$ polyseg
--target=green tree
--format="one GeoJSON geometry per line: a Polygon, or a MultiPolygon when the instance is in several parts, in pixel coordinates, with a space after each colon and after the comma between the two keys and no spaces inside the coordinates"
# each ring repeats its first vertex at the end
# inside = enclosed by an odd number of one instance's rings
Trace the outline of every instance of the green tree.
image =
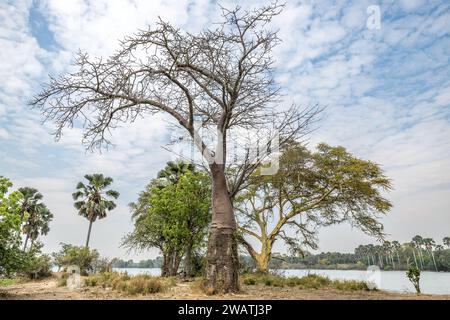
{"type": "Polygon", "coordinates": [[[193,252],[204,244],[208,223],[210,219],[210,182],[208,176],[201,172],[187,171],[172,183],[165,184],[162,188],[159,180],[152,181],[147,187],[145,191],[141,193],[137,202],[130,204],[135,224],[135,230],[125,238],[123,244],[127,247],[133,249],[147,249],[151,247],[159,248],[163,254],[162,276],[176,276],[182,258],[184,255],[184,274],[191,277],[194,271],[192,268],[193,252]]]}
{"type": "Polygon", "coordinates": [[[423,241],[423,243],[429,255],[430,261],[432,261],[435,271],[438,271],[434,254],[433,250],[436,245],[435,241],[431,238],[424,238],[423,241]]]}
{"type": "Polygon", "coordinates": [[[37,189],[29,187],[21,187],[23,188],[19,188],[19,192],[21,192],[23,196],[22,200],[21,201],[21,208],[20,212],[21,226],[27,215],[33,214],[33,213],[37,208],[36,206],[40,204],[40,202],[43,198],[43,196],[37,189]]]}
{"type": "Polygon", "coordinates": [[[163,170],[159,171],[157,176],[158,178],[162,178],[167,180],[171,183],[177,183],[180,177],[186,173],[190,171],[194,171],[195,167],[193,164],[183,161],[171,161],[167,162],[166,166],[163,170]]]}
{"type": "Polygon", "coordinates": [[[45,235],[50,231],[49,224],[53,218],[53,215],[44,203],[37,203],[30,207],[25,223],[22,228],[24,234],[26,235],[24,244],[23,249],[25,251],[29,239],[31,239],[31,244],[30,248],[32,248],[39,235],[45,235]]]}
{"type": "Polygon", "coordinates": [[[17,236],[20,232],[21,221],[20,217],[21,211],[21,203],[23,199],[23,195],[18,191],[8,192],[13,185],[10,180],[0,175],[0,276],[9,274],[20,269],[22,265],[22,260],[20,246],[20,240],[17,236]]]}
{"type": "Polygon", "coordinates": [[[100,258],[98,251],[94,249],[90,249],[87,247],[70,245],[70,244],[61,243],[62,248],[59,252],[53,253],[54,262],[59,269],[68,267],[72,265],[79,266],[81,275],[85,275],[90,272],[94,271],[95,266],[100,258]]]}
{"type": "Polygon", "coordinates": [[[413,237],[412,241],[414,244],[414,245],[417,250],[421,269],[424,269],[424,261],[422,251],[423,239],[424,238],[419,235],[417,235],[413,237]]]}
{"type": "Polygon", "coordinates": [[[113,210],[116,206],[113,200],[108,198],[117,199],[120,194],[116,191],[110,189],[105,191],[112,183],[113,179],[109,177],[106,177],[102,174],[88,174],[83,177],[89,182],[86,186],[83,182],[79,182],[76,187],[77,191],[71,195],[75,201],[74,205],[80,215],[89,220],[89,227],[85,247],[88,249],[92,225],[97,219],[102,219],[107,216],[107,212],[113,210]]]}
{"type": "Polygon", "coordinates": [[[413,285],[415,289],[417,294],[419,294],[421,293],[420,286],[420,277],[421,273],[420,269],[416,267],[411,267],[413,268],[409,268],[406,274],[407,277],[413,285]]]}
{"type": "Polygon", "coordinates": [[[392,243],[392,247],[395,254],[397,258],[398,266],[400,269],[401,263],[399,253],[399,251],[401,247],[400,243],[399,242],[394,240],[392,243]]]}
{"type": "MultiPolygon", "coordinates": [[[[236,199],[236,205],[239,211],[239,229],[243,235],[241,241],[249,253],[256,261],[258,270],[267,272],[273,246],[277,239],[281,239],[295,251],[302,251],[301,246],[315,248],[317,229],[322,226],[329,226],[337,223],[348,222],[368,234],[381,239],[384,234],[382,225],[378,220],[379,216],[388,212],[392,206],[390,202],[382,196],[382,192],[391,189],[391,183],[377,164],[357,158],[349,153],[342,147],[332,147],[323,143],[318,145],[316,153],[311,151],[293,141],[283,152],[280,158],[280,167],[277,173],[271,176],[255,175],[251,178],[249,185],[236,199]],[[257,252],[245,237],[251,237],[260,243],[261,251],[257,252]],[[269,221],[274,221],[274,227],[269,231],[269,221]],[[295,236],[288,236],[289,229],[295,236]]],[[[382,252],[377,252],[379,258],[382,252]]]]}

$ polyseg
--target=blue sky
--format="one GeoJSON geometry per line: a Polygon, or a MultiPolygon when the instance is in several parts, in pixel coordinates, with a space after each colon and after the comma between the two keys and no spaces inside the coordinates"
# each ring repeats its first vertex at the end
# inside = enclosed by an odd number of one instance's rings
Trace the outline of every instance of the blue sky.
{"type": "MultiPolygon", "coordinates": [[[[450,4],[446,1],[287,1],[287,8],[274,22],[283,41],[275,51],[277,62],[276,79],[285,91],[286,102],[295,102],[301,105],[319,104],[328,106],[320,127],[310,138],[311,146],[321,141],[346,147],[354,154],[381,164],[393,181],[395,190],[388,195],[395,207],[383,221],[391,239],[406,241],[417,233],[439,239],[448,235],[450,219],[450,4]],[[367,29],[367,7],[378,4],[381,14],[380,29],[367,29]]],[[[80,129],[67,130],[59,142],[53,141],[51,123],[41,124],[40,116],[26,106],[26,102],[47,79],[48,74],[57,75],[69,70],[73,54],[80,49],[97,56],[111,54],[122,37],[155,22],[158,16],[192,32],[208,27],[218,16],[217,3],[205,0],[197,1],[119,1],[68,0],[10,1],[0,0],[0,147],[0,174],[12,179],[16,186],[33,186],[41,190],[55,218],[45,242],[47,251],[57,250],[59,242],[83,244],[88,222],[77,216],[70,196],[77,182],[87,172],[101,171],[115,178],[115,188],[121,192],[119,206],[107,219],[94,223],[92,245],[108,256],[125,256],[124,250],[118,248],[119,241],[132,227],[127,205],[172,155],[163,149],[170,134],[164,117],[144,119],[115,131],[111,139],[117,147],[102,153],[86,153],[82,147],[80,129]]],[[[358,244],[373,241],[347,224],[323,230],[320,235],[320,248],[325,251],[338,250],[348,251],[358,244]]],[[[246,1],[244,6],[257,6],[264,1],[246,1]]],[[[236,1],[220,1],[221,5],[233,7],[236,1]]],[[[149,252],[138,257],[152,256],[157,252],[149,252]]]]}

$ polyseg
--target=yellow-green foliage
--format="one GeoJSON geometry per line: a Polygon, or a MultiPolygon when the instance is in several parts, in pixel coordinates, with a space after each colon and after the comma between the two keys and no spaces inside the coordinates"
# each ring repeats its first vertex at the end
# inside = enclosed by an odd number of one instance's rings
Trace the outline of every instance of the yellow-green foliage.
{"type": "Polygon", "coordinates": [[[128,276],[126,273],[110,272],[103,273],[95,274],[86,278],[84,282],[85,286],[100,286],[104,288],[111,288],[115,290],[133,295],[142,294],[150,294],[164,291],[169,286],[173,285],[173,281],[165,281],[160,278],[147,275],[139,275],[132,277],[128,276]]]}
{"type": "Polygon", "coordinates": [[[14,284],[18,282],[17,281],[16,279],[4,278],[5,279],[0,279],[0,286],[9,286],[14,284]]]}
{"type": "Polygon", "coordinates": [[[350,280],[330,280],[328,277],[312,274],[302,277],[282,277],[270,274],[248,274],[243,276],[243,283],[246,285],[251,285],[262,284],[268,286],[282,287],[286,286],[293,287],[298,287],[302,289],[321,289],[332,288],[345,291],[364,290],[370,290],[366,283],[362,281],[350,280]]]}

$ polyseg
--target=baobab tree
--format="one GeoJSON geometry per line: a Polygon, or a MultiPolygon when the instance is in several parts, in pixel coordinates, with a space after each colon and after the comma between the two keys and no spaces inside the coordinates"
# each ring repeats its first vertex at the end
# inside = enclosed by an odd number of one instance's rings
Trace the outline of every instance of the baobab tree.
{"type": "Polygon", "coordinates": [[[92,58],[86,53],[79,53],[74,63],[75,72],[51,79],[46,88],[31,101],[31,105],[41,110],[44,117],[56,124],[56,138],[60,138],[64,128],[80,124],[84,129],[83,141],[89,149],[99,148],[109,143],[109,132],[119,124],[161,112],[170,115],[176,125],[183,129],[201,153],[211,176],[212,184],[212,220],[210,227],[204,285],[209,293],[238,291],[238,269],[237,246],[235,236],[236,224],[232,200],[245,183],[248,176],[269,156],[254,156],[249,148],[241,147],[239,166],[229,170],[233,165],[227,159],[231,130],[251,130],[265,133],[267,142],[277,133],[280,146],[286,141],[304,136],[309,130],[320,108],[314,107],[301,109],[294,105],[288,108],[280,107],[280,89],[274,81],[273,74],[274,70],[273,47],[280,43],[276,30],[270,27],[271,20],[282,11],[283,6],[273,3],[254,10],[244,10],[239,7],[229,10],[222,7],[222,21],[196,34],[185,32],[167,22],[160,20],[152,27],[124,39],[116,53],[108,58],[92,58]],[[207,131],[209,139],[199,133],[207,131]],[[193,121],[199,117],[202,121],[193,121]]]}

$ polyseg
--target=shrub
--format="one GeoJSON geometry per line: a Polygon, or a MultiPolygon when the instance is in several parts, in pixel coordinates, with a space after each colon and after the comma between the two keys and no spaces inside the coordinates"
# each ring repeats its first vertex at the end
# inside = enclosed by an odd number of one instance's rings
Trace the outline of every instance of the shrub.
{"type": "Polygon", "coordinates": [[[331,280],[327,277],[319,275],[312,274],[302,277],[289,277],[287,278],[271,274],[256,274],[247,274],[243,276],[243,283],[246,285],[262,284],[267,286],[284,287],[282,286],[297,287],[304,289],[314,289],[329,288],[331,287],[340,290],[371,290],[366,283],[362,281],[350,280],[331,280]]]}
{"type": "Polygon", "coordinates": [[[54,260],[56,265],[60,268],[67,268],[68,266],[75,265],[79,267],[81,275],[86,275],[90,272],[94,271],[96,264],[99,259],[99,254],[96,249],[92,250],[81,246],[75,246],[68,244],[61,243],[62,249],[58,252],[53,254],[54,260]]]}
{"type": "Polygon", "coordinates": [[[253,278],[247,278],[243,280],[244,284],[249,285],[254,285],[256,284],[256,280],[253,278]]]}
{"type": "Polygon", "coordinates": [[[170,283],[164,281],[157,277],[153,277],[148,275],[141,275],[130,277],[125,273],[111,272],[106,272],[92,275],[85,279],[84,286],[100,286],[104,288],[111,288],[115,290],[133,295],[142,294],[150,294],[164,291],[166,287],[170,285],[170,283]]]}
{"type": "Polygon", "coordinates": [[[421,272],[419,268],[415,267],[411,267],[406,273],[407,276],[410,281],[413,285],[415,289],[417,294],[419,294],[421,293],[420,286],[420,276],[421,272]]]}
{"type": "Polygon", "coordinates": [[[44,254],[40,255],[33,252],[26,255],[25,265],[22,274],[31,279],[40,279],[48,277],[52,275],[51,268],[51,260],[50,256],[44,254]]]}
{"type": "Polygon", "coordinates": [[[335,280],[332,282],[332,286],[336,289],[344,291],[357,291],[362,290],[367,291],[371,290],[368,286],[366,282],[354,280],[335,280]]]}

